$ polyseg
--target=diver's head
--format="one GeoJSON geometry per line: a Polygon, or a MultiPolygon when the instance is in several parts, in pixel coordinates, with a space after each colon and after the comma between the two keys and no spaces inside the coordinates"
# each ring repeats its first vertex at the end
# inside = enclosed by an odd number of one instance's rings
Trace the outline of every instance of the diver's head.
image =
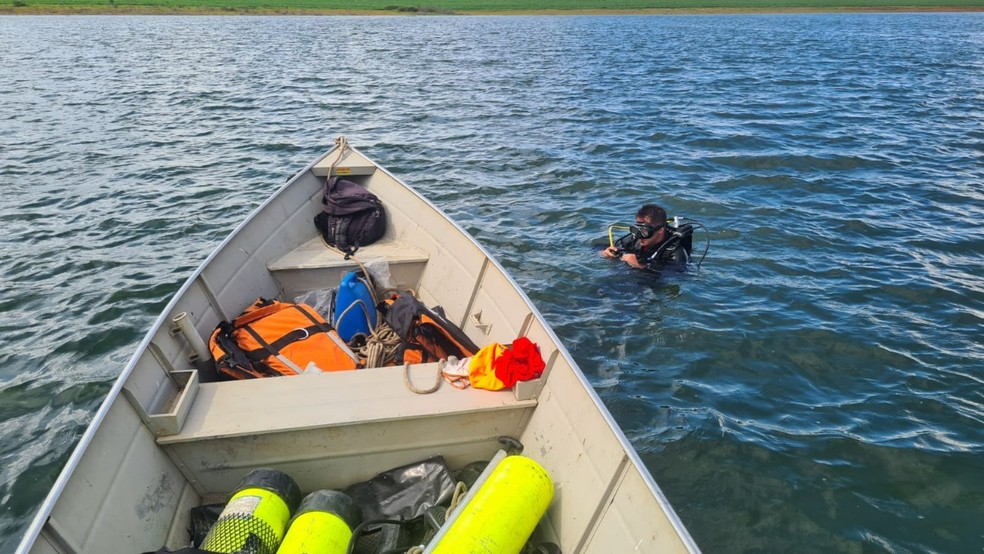
{"type": "Polygon", "coordinates": [[[636,215],[636,221],[648,220],[652,225],[662,226],[667,220],[666,210],[660,206],[653,204],[646,204],[640,208],[636,215]]]}
{"type": "Polygon", "coordinates": [[[643,246],[654,244],[662,240],[665,236],[666,216],[666,212],[662,207],[652,204],[643,205],[636,215],[636,224],[630,227],[630,232],[634,237],[642,242],[643,246]]]}
{"type": "Polygon", "coordinates": [[[635,224],[630,227],[630,232],[634,238],[640,241],[643,247],[660,242],[665,237],[665,224],[661,225],[655,225],[646,220],[637,220],[635,224]]]}

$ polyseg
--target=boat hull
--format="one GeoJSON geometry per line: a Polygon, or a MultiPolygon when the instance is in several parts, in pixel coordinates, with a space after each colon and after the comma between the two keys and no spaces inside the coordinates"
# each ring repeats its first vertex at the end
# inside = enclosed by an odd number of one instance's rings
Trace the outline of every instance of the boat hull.
{"type": "MultiPolygon", "coordinates": [[[[502,447],[498,437],[516,437],[525,447],[525,454],[544,467],[552,478],[556,494],[542,522],[546,535],[566,552],[695,552],[696,545],[571,357],[520,288],[474,239],[418,193],[354,149],[342,146],[331,150],[297,174],[243,222],[187,280],[146,335],[95,416],[19,547],[17,552],[141,552],[188,544],[189,509],[207,501],[223,500],[249,470],[269,466],[290,474],[305,493],[319,488],[342,488],[391,468],[441,454],[452,468],[491,458],[502,447]],[[543,377],[506,391],[458,390],[446,385],[431,395],[416,395],[405,386],[402,368],[387,367],[235,382],[210,382],[209,361],[196,353],[195,344],[175,329],[174,318],[185,317],[200,337],[207,337],[220,320],[229,320],[258,297],[290,299],[309,291],[335,286],[356,263],[321,245],[311,220],[320,209],[321,188],[328,174],[345,176],[377,194],[386,206],[389,226],[381,242],[361,249],[355,257],[367,266],[386,265],[392,288],[413,290],[427,305],[441,305],[447,314],[476,344],[507,343],[522,335],[537,343],[548,365],[543,377]]],[[[438,364],[419,364],[407,368],[407,378],[427,389],[439,376],[438,364]]]]}

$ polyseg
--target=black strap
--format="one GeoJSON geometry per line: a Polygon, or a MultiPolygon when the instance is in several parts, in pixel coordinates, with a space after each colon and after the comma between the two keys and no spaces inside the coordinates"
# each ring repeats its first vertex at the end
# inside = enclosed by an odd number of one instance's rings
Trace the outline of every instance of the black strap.
{"type": "MultiPolygon", "coordinates": [[[[310,333],[305,329],[299,328],[292,331],[271,344],[264,340],[252,327],[247,324],[240,327],[250,334],[262,348],[266,352],[270,355],[275,357],[280,355],[280,350],[283,346],[305,339],[310,333]]],[[[253,356],[257,356],[257,351],[253,351],[249,353],[253,356]]]]}
{"type": "Polygon", "coordinates": [[[253,372],[274,376],[281,374],[263,364],[256,363],[250,353],[243,350],[231,335],[234,326],[227,322],[222,322],[216,340],[217,344],[226,355],[217,361],[218,371],[239,379],[252,378],[256,376],[253,372]]]}
{"type": "MultiPolygon", "coordinates": [[[[279,350],[274,350],[272,346],[269,344],[257,333],[248,325],[243,325],[242,328],[250,334],[263,348],[271,356],[275,358],[280,358],[279,350]]],[[[283,375],[260,361],[253,366],[270,375],[271,376],[278,376],[283,375]]],[[[298,330],[295,331],[286,335],[289,337],[298,330]]],[[[255,350],[250,354],[255,356],[255,350]]],[[[291,368],[296,372],[296,368],[291,368]]]]}
{"type": "Polygon", "coordinates": [[[307,310],[303,306],[296,304],[291,305],[299,311],[316,326],[324,333],[328,333],[332,328],[327,322],[320,321],[307,310]]]}
{"type": "Polygon", "coordinates": [[[270,343],[267,342],[261,337],[251,328],[247,325],[242,327],[260,344],[261,348],[246,353],[248,357],[255,362],[265,359],[268,355],[278,356],[285,347],[296,342],[304,340],[310,336],[324,331],[319,326],[311,326],[303,328],[298,328],[270,343]]]}

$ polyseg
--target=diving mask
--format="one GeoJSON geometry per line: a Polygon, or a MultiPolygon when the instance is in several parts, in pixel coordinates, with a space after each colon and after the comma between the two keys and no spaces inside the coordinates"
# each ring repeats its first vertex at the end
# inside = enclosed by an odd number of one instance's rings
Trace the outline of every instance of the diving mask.
{"type": "Polygon", "coordinates": [[[663,226],[658,227],[647,223],[638,222],[629,228],[630,233],[637,239],[648,239],[655,235],[663,226]]]}

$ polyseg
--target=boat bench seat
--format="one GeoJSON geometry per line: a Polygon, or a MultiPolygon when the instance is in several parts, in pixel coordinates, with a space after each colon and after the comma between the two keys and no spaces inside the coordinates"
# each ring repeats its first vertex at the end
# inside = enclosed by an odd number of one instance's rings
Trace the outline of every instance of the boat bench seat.
{"type": "MultiPolygon", "coordinates": [[[[268,268],[282,285],[285,298],[292,298],[307,292],[337,286],[344,274],[358,268],[358,262],[353,259],[345,259],[343,254],[325,245],[320,237],[315,237],[268,264],[268,268]]],[[[360,248],[355,256],[363,264],[370,267],[378,260],[386,260],[389,266],[393,288],[402,289],[415,288],[428,260],[427,253],[415,247],[400,241],[384,240],[360,248]]]]}
{"type": "MultiPolygon", "coordinates": [[[[190,411],[179,433],[155,439],[177,460],[196,460],[195,464],[185,464],[190,479],[198,484],[199,493],[230,490],[248,467],[272,466],[289,472],[304,487],[302,480],[325,482],[325,468],[341,466],[333,460],[373,459],[348,473],[328,480],[340,486],[403,464],[441,453],[449,462],[462,465],[495,451],[499,436],[519,436],[537,404],[537,399],[518,400],[512,391],[460,390],[442,381],[441,387],[433,394],[419,394],[409,390],[404,381],[404,367],[385,367],[297,376],[201,384],[190,411]]],[[[411,382],[419,389],[432,388],[438,375],[438,363],[411,365],[409,374],[411,382]]]]}
{"type": "MultiPolygon", "coordinates": [[[[536,405],[536,400],[517,400],[512,390],[492,391],[470,388],[459,390],[444,382],[435,393],[419,394],[409,390],[404,381],[404,368],[399,366],[284,377],[208,383],[201,383],[194,404],[179,434],[158,438],[160,444],[208,439],[231,435],[248,435],[318,427],[348,425],[478,411],[503,410],[536,405]]],[[[438,363],[411,365],[410,376],[416,388],[425,389],[434,386],[438,363]]]]}

